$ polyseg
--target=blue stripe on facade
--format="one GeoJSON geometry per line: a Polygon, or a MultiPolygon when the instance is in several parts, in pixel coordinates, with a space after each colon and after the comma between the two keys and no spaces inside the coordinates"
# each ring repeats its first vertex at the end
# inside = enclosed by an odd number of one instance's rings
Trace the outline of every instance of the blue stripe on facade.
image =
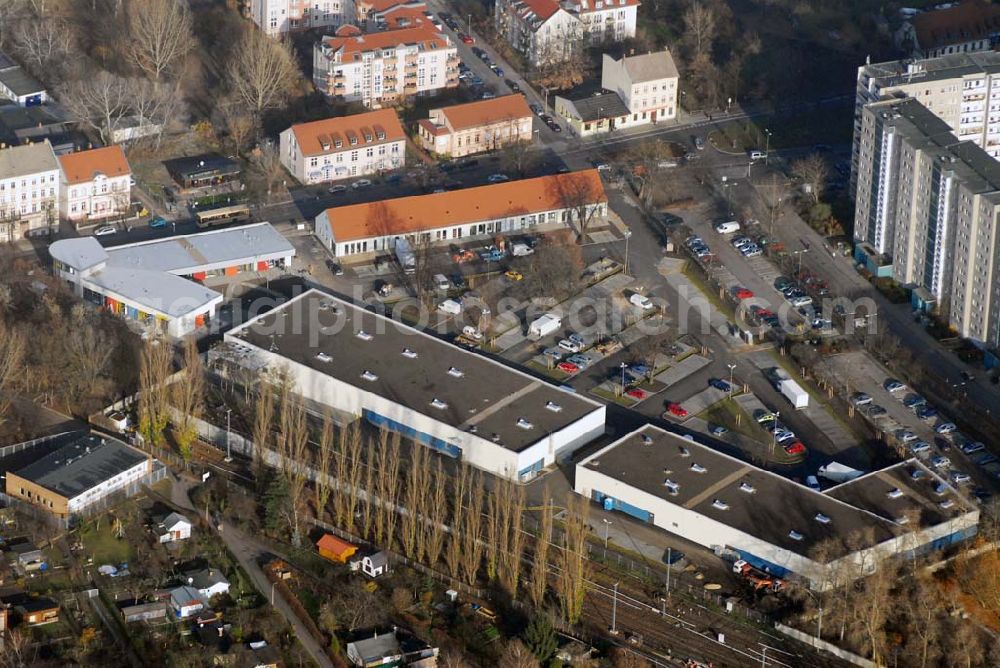
{"type": "Polygon", "coordinates": [[[594,490],[592,493],[592,498],[603,506],[607,510],[613,510],[622,512],[644,522],[652,522],[654,516],[651,512],[606,495],[600,491],[594,490]]]}
{"type": "Polygon", "coordinates": [[[543,468],[544,459],[539,459],[539,460],[527,467],[519,471],[517,476],[522,477],[528,474],[540,472],[543,468]]]}
{"type": "Polygon", "coordinates": [[[461,451],[459,447],[386,417],[367,409],[363,409],[363,417],[373,425],[395,432],[406,438],[417,441],[444,454],[457,459],[461,457],[461,451]]]}

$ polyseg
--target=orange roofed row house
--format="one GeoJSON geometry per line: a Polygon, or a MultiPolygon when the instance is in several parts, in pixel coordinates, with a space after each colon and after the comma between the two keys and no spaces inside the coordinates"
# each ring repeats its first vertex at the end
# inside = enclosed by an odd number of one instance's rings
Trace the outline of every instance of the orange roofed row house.
{"type": "Polygon", "coordinates": [[[302,184],[312,184],[362,176],[403,167],[405,160],[405,133],[394,110],[386,109],[293,125],[280,134],[279,145],[281,163],[302,184]]]}
{"type": "Polygon", "coordinates": [[[533,114],[522,95],[517,94],[430,110],[429,119],[422,119],[418,125],[420,140],[424,148],[439,155],[453,157],[458,157],[500,149],[509,144],[532,141],[532,122],[533,114]]]}
{"type": "Polygon", "coordinates": [[[130,166],[120,145],[106,147],[77,152],[58,156],[60,166],[62,194],[59,205],[61,218],[80,223],[107,218],[127,213],[130,209],[132,176],[130,166]]]}
{"type": "Polygon", "coordinates": [[[578,232],[590,230],[605,225],[607,220],[607,199],[598,171],[591,169],[565,174],[560,174],[451,191],[331,208],[317,216],[315,224],[317,238],[338,257],[345,258],[391,252],[398,238],[406,238],[411,244],[442,243],[530,231],[547,231],[568,227],[578,232]]]}
{"type": "Polygon", "coordinates": [[[327,96],[340,98],[346,101],[358,101],[369,107],[376,108],[397,104],[408,97],[426,94],[457,86],[459,58],[455,44],[429,22],[413,27],[363,35],[355,26],[342,26],[333,37],[324,37],[314,48],[313,78],[318,90],[327,96]]]}

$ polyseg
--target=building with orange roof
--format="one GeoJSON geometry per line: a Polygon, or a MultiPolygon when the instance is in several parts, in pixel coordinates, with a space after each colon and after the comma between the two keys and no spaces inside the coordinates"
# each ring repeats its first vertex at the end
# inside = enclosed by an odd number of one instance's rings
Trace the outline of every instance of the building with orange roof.
{"type": "Polygon", "coordinates": [[[81,224],[128,213],[131,201],[132,172],[123,150],[119,144],[58,156],[63,194],[60,200],[60,214],[62,218],[81,224]]]}
{"type": "Polygon", "coordinates": [[[358,547],[327,532],[316,543],[318,553],[323,557],[337,563],[346,563],[357,552],[358,547]]]}
{"type": "Polygon", "coordinates": [[[398,12],[414,17],[419,14],[421,19],[429,19],[425,22],[432,23],[426,14],[428,5],[422,0],[355,0],[355,21],[358,26],[364,26],[371,28],[388,22],[388,16],[398,12]]]}
{"type": "Polygon", "coordinates": [[[404,166],[406,135],[394,109],[384,109],[293,125],[281,133],[279,140],[281,162],[292,175],[303,184],[313,184],[378,173],[404,166]]]}
{"type": "Polygon", "coordinates": [[[543,231],[569,227],[579,231],[605,225],[607,217],[607,198],[598,170],[591,169],[581,171],[487,185],[454,191],[406,197],[327,209],[315,219],[315,235],[337,257],[352,258],[393,251],[397,240],[403,238],[412,244],[445,243],[535,230],[543,231]]]}
{"type": "Polygon", "coordinates": [[[459,59],[456,46],[449,37],[428,22],[414,27],[362,35],[355,26],[343,26],[334,37],[324,37],[314,48],[313,78],[318,90],[327,96],[340,98],[346,101],[358,101],[372,109],[395,105],[412,96],[422,95],[457,86],[459,59]]]}
{"type": "Polygon", "coordinates": [[[939,9],[918,13],[902,25],[896,35],[897,45],[908,51],[913,58],[931,58],[953,54],[993,50],[1000,42],[1000,5],[984,0],[964,0],[963,2],[939,9]]]}
{"type": "Polygon", "coordinates": [[[497,150],[515,143],[532,141],[532,112],[521,93],[501,97],[434,109],[429,112],[429,118],[420,120],[418,130],[422,146],[427,150],[442,156],[457,157],[497,150]]]}
{"type": "Polygon", "coordinates": [[[244,5],[246,13],[262,32],[273,37],[293,32],[319,28],[338,27],[353,20],[353,6],[349,0],[247,0],[244,5]]]}

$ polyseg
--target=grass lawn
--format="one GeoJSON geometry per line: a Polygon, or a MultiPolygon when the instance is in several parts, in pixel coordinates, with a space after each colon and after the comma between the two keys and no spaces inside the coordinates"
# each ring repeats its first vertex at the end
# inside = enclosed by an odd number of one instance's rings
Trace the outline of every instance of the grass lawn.
{"type": "Polygon", "coordinates": [[[853,116],[841,107],[834,105],[821,107],[806,111],[799,115],[774,118],[766,124],[745,120],[727,123],[709,134],[709,141],[722,151],[743,153],[751,149],[779,149],[808,146],[819,143],[826,144],[848,143],[852,140],[853,126],[853,116]],[[766,137],[765,128],[772,132],[769,143],[766,137]]]}
{"type": "Polygon", "coordinates": [[[726,398],[717,402],[698,415],[710,424],[723,426],[733,432],[738,433],[753,439],[759,438],[760,430],[755,428],[755,424],[752,418],[743,411],[735,401],[726,398]]]}
{"type": "Polygon", "coordinates": [[[92,522],[87,524],[80,532],[80,538],[84,546],[84,553],[93,557],[94,565],[111,564],[116,566],[123,562],[129,562],[134,559],[135,553],[134,547],[126,541],[115,536],[112,529],[113,521],[106,517],[102,517],[98,531],[92,522]]]}
{"type": "Polygon", "coordinates": [[[554,367],[550,369],[541,364],[533,360],[528,362],[527,366],[532,369],[552,379],[552,380],[560,382],[568,378],[570,374],[565,373],[554,367]]]}
{"type": "Polygon", "coordinates": [[[639,402],[626,396],[617,396],[614,392],[603,389],[599,386],[590,390],[590,393],[609,401],[625,407],[632,407],[639,402]]]}

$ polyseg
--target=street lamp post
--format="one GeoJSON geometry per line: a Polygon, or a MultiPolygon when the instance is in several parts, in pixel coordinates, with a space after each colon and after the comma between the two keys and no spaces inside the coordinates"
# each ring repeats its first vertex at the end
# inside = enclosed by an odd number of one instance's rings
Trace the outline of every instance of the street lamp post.
{"type": "Polygon", "coordinates": [[[625,246],[624,269],[624,274],[628,276],[629,258],[629,241],[632,234],[631,229],[625,231],[625,246]]]}
{"type": "MultiPolygon", "coordinates": [[[[666,597],[669,598],[670,594],[670,584],[672,565],[672,548],[668,546],[667,551],[667,563],[666,586],[666,597]]],[[[665,613],[665,606],[664,608],[664,615],[665,613]]]]}
{"type": "Polygon", "coordinates": [[[228,463],[232,462],[231,449],[231,407],[226,409],[227,420],[226,443],[226,449],[227,453],[226,457],[224,461],[228,463]]]}
{"type": "Polygon", "coordinates": [[[601,518],[604,525],[604,547],[606,552],[608,547],[609,535],[609,527],[613,522],[605,518],[601,518]]]}
{"type": "Polygon", "coordinates": [[[768,163],[769,145],[769,141],[772,134],[770,130],[765,128],[764,132],[766,137],[764,157],[765,165],[769,164],[768,163]]]}
{"type": "Polygon", "coordinates": [[[736,367],[736,363],[728,363],[727,366],[729,370],[730,374],[729,381],[729,390],[728,394],[730,399],[732,398],[733,384],[733,378],[734,370],[736,367]]]}
{"type": "Polygon", "coordinates": [[[621,391],[623,396],[625,393],[625,371],[627,367],[627,362],[620,362],[621,376],[621,391]]]}
{"type": "Polygon", "coordinates": [[[471,28],[471,21],[472,15],[470,14],[472,13],[468,14],[468,27],[467,34],[471,36],[472,31],[471,28]]]}
{"type": "Polygon", "coordinates": [[[780,415],[780,411],[775,411],[774,429],[772,432],[772,439],[771,454],[773,454],[776,448],[776,436],[777,430],[779,426],[780,415]]]}

